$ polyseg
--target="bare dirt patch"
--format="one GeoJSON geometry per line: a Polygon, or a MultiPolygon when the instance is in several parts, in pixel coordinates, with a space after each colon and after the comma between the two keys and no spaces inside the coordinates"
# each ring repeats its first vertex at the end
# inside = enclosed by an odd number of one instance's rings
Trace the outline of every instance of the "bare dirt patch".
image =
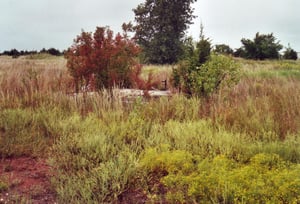
{"type": "Polygon", "coordinates": [[[55,203],[55,194],[51,186],[50,182],[51,174],[50,167],[44,159],[37,159],[29,157],[21,157],[17,158],[8,158],[0,160],[0,179],[8,185],[8,189],[0,192],[0,204],[5,203],[18,203],[22,201],[26,203],[29,202],[35,204],[46,203],[55,203]]]}

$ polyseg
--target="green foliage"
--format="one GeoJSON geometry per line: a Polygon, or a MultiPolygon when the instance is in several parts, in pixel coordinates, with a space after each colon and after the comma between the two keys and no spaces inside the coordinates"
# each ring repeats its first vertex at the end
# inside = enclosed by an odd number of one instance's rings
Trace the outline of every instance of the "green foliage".
{"type": "Polygon", "coordinates": [[[33,113],[33,112],[29,110],[15,109],[9,109],[0,111],[0,153],[1,157],[18,156],[26,155],[29,156],[46,155],[49,146],[54,140],[57,136],[55,125],[51,126],[54,121],[59,118],[56,111],[53,108],[52,113],[48,111],[41,110],[33,113]]]}
{"type": "Polygon", "coordinates": [[[186,52],[185,59],[181,61],[178,65],[178,67],[173,70],[173,85],[181,91],[190,95],[203,96],[205,97],[219,90],[222,86],[229,87],[233,84],[237,83],[239,79],[239,67],[231,58],[220,55],[210,54],[211,50],[211,44],[209,38],[206,38],[203,33],[203,26],[201,23],[200,31],[200,41],[196,43],[196,47],[193,46],[192,39],[187,39],[185,47],[186,52]]]}
{"type": "Polygon", "coordinates": [[[269,34],[262,34],[256,33],[256,37],[252,40],[243,38],[241,41],[243,45],[239,51],[239,53],[240,57],[244,57],[250,59],[257,59],[261,60],[268,59],[278,59],[279,57],[279,52],[282,48],[282,45],[279,44],[279,42],[276,42],[276,38],[273,35],[273,33],[269,34]]]}
{"type": "Polygon", "coordinates": [[[251,78],[259,78],[257,79],[265,78],[266,80],[275,79],[280,83],[284,78],[288,80],[293,79],[295,79],[295,81],[299,81],[300,77],[300,64],[296,59],[295,61],[289,60],[275,60],[253,61],[240,59],[239,60],[244,67],[244,72],[247,76],[251,76],[251,78]]]}
{"type": "Polygon", "coordinates": [[[197,42],[198,58],[198,65],[202,65],[203,64],[208,60],[209,60],[211,49],[211,44],[209,40],[210,39],[207,39],[203,37],[203,39],[202,37],[198,43],[197,42]]]}
{"type": "Polygon", "coordinates": [[[199,64],[193,59],[188,61],[184,61],[179,64],[178,68],[174,70],[174,83],[175,87],[179,87],[183,92],[191,94],[201,96],[206,96],[217,91],[222,87],[229,87],[238,82],[240,77],[239,65],[229,58],[221,55],[212,55],[210,59],[205,63],[199,66],[199,64]]]}
{"type": "Polygon", "coordinates": [[[144,156],[141,160],[140,163],[141,167],[148,171],[157,172],[161,172],[168,171],[166,172],[170,174],[173,173],[182,172],[187,174],[192,172],[196,169],[193,169],[194,167],[193,163],[197,161],[193,157],[189,152],[181,150],[176,150],[172,151],[168,150],[168,146],[162,146],[160,152],[161,150],[160,154],[157,149],[153,148],[151,149],[147,149],[144,156]]]}
{"type": "Polygon", "coordinates": [[[145,119],[146,120],[156,122],[160,124],[164,124],[169,121],[171,120],[182,121],[190,121],[195,120],[200,116],[198,115],[199,109],[200,101],[194,98],[192,99],[188,99],[179,95],[174,95],[171,99],[165,98],[164,97],[159,99],[155,101],[151,101],[146,105],[147,104],[143,105],[139,108],[139,113],[143,119],[144,117],[145,119]]]}
{"type": "Polygon", "coordinates": [[[200,26],[200,40],[196,45],[197,49],[196,51],[196,55],[198,55],[198,62],[197,66],[199,66],[203,64],[209,59],[211,50],[211,44],[210,39],[205,37],[204,34],[204,28],[202,23],[200,26]]]}
{"type": "Polygon", "coordinates": [[[210,60],[203,64],[196,72],[192,73],[193,83],[192,81],[193,92],[198,95],[205,96],[217,91],[222,87],[230,87],[238,82],[240,78],[239,66],[231,59],[227,57],[223,56],[212,55],[210,60]]]}
{"type": "Polygon", "coordinates": [[[221,155],[216,157],[211,161],[206,159],[200,161],[197,156],[194,156],[184,151],[164,151],[160,153],[149,149],[146,153],[142,162],[144,168],[154,172],[167,171],[166,175],[161,177],[161,181],[166,187],[168,191],[166,198],[170,203],[211,203],[269,203],[296,203],[300,201],[299,193],[300,193],[300,168],[299,164],[291,164],[282,160],[277,154],[257,154],[251,158],[250,163],[242,164],[236,162],[221,155]]]}
{"type": "Polygon", "coordinates": [[[93,115],[91,115],[83,120],[78,116],[75,115],[64,124],[65,129],[62,133],[62,137],[52,149],[52,165],[56,170],[57,174],[53,181],[61,202],[76,202],[83,203],[96,202],[100,203],[107,202],[115,202],[134,180],[137,169],[137,156],[141,148],[144,144],[143,133],[147,128],[147,124],[138,118],[134,117],[135,113],[131,113],[134,115],[129,117],[127,121],[118,121],[112,120],[108,123],[104,120],[102,121],[93,115]]]}
{"type": "Polygon", "coordinates": [[[298,55],[296,51],[294,50],[289,46],[284,52],[283,57],[285,59],[297,60],[298,59],[298,55]]]}
{"type": "Polygon", "coordinates": [[[194,17],[192,14],[193,10],[190,5],[196,1],[194,0],[182,0],[174,2],[165,0],[156,1],[154,0],[146,0],[146,3],[139,4],[137,8],[133,10],[135,14],[135,20],[137,24],[135,27],[136,33],[136,37],[143,50],[145,56],[145,60],[147,63],[162,64],[172,64],[178,61],[179,58],[182,54],[182,42],[184,35],[184,33],[187,29],[189,24],[191,24],[194,17]]]}
{"type": "Polygon", "coordinates": [[[183,54],[181,58],[179,59],[182,60],[189,58],[191,56],[193,56],[196,48],[195,43],[196,45],[196,43],[193,38],[192,36],[188,36],[190,37],[186,37],[183,41],[183,46],[182,44],[183,50],[183,54]]]}
{"type": "Polygon", "coordinates": [[[218,54],[226,54],[228,55],[233,54],[233,50],[230,48],[231,47],[225,44],[217,44],[219,45],[215,45],[215,47],[214,52],[218,54]]]}

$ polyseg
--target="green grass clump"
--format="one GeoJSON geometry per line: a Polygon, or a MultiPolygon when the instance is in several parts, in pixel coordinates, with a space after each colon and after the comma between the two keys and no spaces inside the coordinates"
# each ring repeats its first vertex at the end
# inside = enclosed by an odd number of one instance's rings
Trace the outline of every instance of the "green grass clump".
{"type": "Polygon", "coordinates": [[[300,80],[300,65],[299,61],[282,60],[270,61],[242,61],[244,64],[244,70],[246,75],[259,78],[264,78],[268,79],[273,78],[287,78],[300,80]]]}
{"type": "Polygon", "coordinates": [[[27,109],[10,109],[0,110],[0,153],[1,157],[24,156],[42,157],[47,156],[49,148],[55,141],[60,135],[61,129],[59,123],[63,120],[65,116],[62,111],[53,107],[52,109],[39,108],[35,110],[27,109]]]}
{"type": "Polygon", "coordinates": [[[64,125],[65,129],[60,139],[52,149],[52,157],[51,162],[57,174],[53,181],[61,202],[83,203],[96,202],[102,203],[105,202],[115,202],[120,194],[125,191],[133,180],[136,172],[137,160],[137,154],[140,150],[141,146],[137,140],[142,140],[142,137],[137,137],[138,131],[142,131],[143,126],[137,129],[136,126],[129,126],[135,123],[134,121],[122,122],[118,125],[116,121],[111,121],[112,123],[108,124],[93,115],[91,115],[84,119],[79,116],[73,115],[64,125]]]}

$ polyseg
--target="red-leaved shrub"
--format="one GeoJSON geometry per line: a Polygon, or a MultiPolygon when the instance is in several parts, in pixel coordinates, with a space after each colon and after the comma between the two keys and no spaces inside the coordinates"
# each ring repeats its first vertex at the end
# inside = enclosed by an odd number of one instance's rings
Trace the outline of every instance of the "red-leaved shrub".
{"type": "Polygon", "coordinates": [[[72,46],[66,51],[65,56],[67,59],[67,65],[69,72],[74,79],[76,92],[83,88],[87,90],[106,88],[110,88],[115,86],[124,87],[130,87],[134,84],[132,76],[135,69],[139,69],[139,65],[135,59],[136,59],[140,51],[140,49],[133,39],[126,34],[130,27],[123,25],[123,34],[118,33],[115,37],[113,31],[106,27],[97,27],[94,33],[82,31],[81,35],[77,36],[72,46]]]}

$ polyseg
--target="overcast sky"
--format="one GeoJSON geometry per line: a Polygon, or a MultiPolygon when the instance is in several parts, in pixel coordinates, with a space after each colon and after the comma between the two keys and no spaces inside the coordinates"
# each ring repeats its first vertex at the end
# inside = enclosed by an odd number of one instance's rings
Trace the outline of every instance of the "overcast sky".
{"type": "MultiPolygon", "coordinates": [[[[97,26],[110,26],[113,31],[119,31],[123,22],[134,21],[134,15],[132,9],[145,0],[0,0],[0,52],[14,48],[21,50],[24,49],[30,50],[54,47],[62,50],[68,48],[72,43],[74,38],[80,33],[82,28],[86,31],[94,31],[97,26]]],[[[199,0],[194,5],[196,18],[193,25],[189,29],[188,34],[198,39],[201,21],[204,26],[204,34],[211,39],[214,44],[224,43],[229,45],[233,48],[237,48],[241,46],[240,39],[247,38],[253,39],[256,32],[267,34],[273,32],[275,37],[286,47],[290,42],[291,47],[300,52],[300,16],[299,12],[300,4],[300,0],[199,0]]]]}

